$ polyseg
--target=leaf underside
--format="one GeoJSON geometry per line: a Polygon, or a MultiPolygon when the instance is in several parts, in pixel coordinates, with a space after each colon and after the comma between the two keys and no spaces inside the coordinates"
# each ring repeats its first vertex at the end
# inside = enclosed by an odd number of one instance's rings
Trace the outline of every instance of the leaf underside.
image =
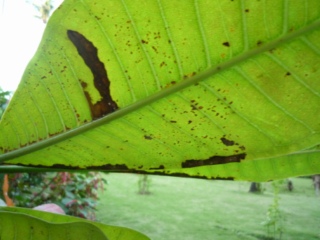
{"type": "Polygon", "coordinates": [[[317,116],[320,109],[320,41],[320,2],[316,0],[303,1],[302,5],[292,1],[186,1],[154,0],[145,2],[108,0],[92,1],[66,0],[53,15],[49,22],[38,50],[26,69],[22,80],[0,124],[0,160],[4,164],[72,169],[94,169],[114,171],[140,172],[192,177],[236,179],[262,181],[286,177],[319,173],[320,165],[318,155],[320,120],[317,116]]]}

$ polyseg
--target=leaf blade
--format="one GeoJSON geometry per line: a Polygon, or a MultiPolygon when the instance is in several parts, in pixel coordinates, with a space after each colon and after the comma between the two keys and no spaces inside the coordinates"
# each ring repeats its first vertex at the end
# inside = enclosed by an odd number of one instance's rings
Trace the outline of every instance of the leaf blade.
{"type": "MultiPolygon", "coordinates": [[[[184,161],[198,161],[198,165],[215,157],[234,157],[244,153],[246,158],[238,163],[281,156],[317,145],[319,141],[319,129],[318,121],[310,120],[307,116],[319,110],[319,90],[315,80],[319,74],[316,69],[319,56],[316,38],[319,34],[319,16],[314,14],[305,15],[303,24],[290,17],[294,12],[287,9],[293,8],[300,13],[294,5],[282,9],[285,14],[276,20],[281,22],[284,15],[288,18],[279,26],[267,23],[267,10],[257,3],[252,6],[222,5],[217,1],[213,3],[219,8],[203,13],[204,5],[193,5],[189,2],[181,8],[197,22],[193,25],[173,21],[170,12],[175,11],[177,3],[166,1],[150,1],[146,6],[156,10],[158,20],[152,24],[148,21],[149,13],[140,14],[134,6],[124,1],[115,3],[110,1],[116,11],[103,18],[103,11],[86,2],[70,1],[63,6],[68,14],[78,9],[85,18],[69,21],[74,13],[62,18],[66,27],[56,26],[54,21],[48,33],[61,33],[62,52],[68,64],[68,68],[79,69],[77,73],[72,73],[79,79],[86,78],[86,86],[77,88],[78,99],[86,100],[82,91],[88,91],[93,104],[99,98],[99,94],[92,90],[93,83],[88,80],[92,78],[89,68],[83,68],[83,63],[74,51],[74,46],[64,37],[66,29],[74,29],[86,33],[91,28],[80,27],[80,23],[88,19],[92,27],[96,28],[94,43],[98,49],[98,55],[109,70],[111,82],[111,94],[120,106],[120,110],[87,124],[90,112],[85,102],[68,104],[74,108],[84,113],[86,117],[77,123],[79,127],[68,132],[61,128],[62,134],[32,145],[26,149],[0,155],[0,160],[12,164],[34,165],[34,157],[41,159],[36,164],[42,166],[84,168],[91,167],[108,170],[127,171],[147,171],[155,169],[179,169],[184,161]],[[155,65],[162,50],[168,53],[177,63],[168,65],[167,70],[162,70],[161,62],[155,65]],[[236,18],[230,22],[222,15],[223,9],[236,12],[242,23],[241,28],[235,28],[236,18]],[[199,52],[192,55],[191,59],[187,39],[204,49],[204,54],[199,52]],[[221,24],[216,28],[217,34],[210,42],[208,36],[209,27],[208,21],[221,24]],[[260,27],[256,20],[262,18],[258,13],[262,8],[265,13],[262,23],[267,28],[255,36],[254,30],[260,27]],[[308,100],[308,106],[297,103],[294,99],[303,97],[308,100]],[[168,71],[174,72],[174,81],[162,72],[168,71]],[[129,81],[130,73],[143,81],[129,81]],[[289,59],[302,59],[301,55],[306,57],[297,65],[289,59]],[[235,35],[228,35],[227,29],[238,31],[235,35]],[[130,56],[128,50],[142,50],[130,56]],[[121,27],[126,26],[130,33],[121,31],[121,27]],[[147,34],[151,27],[160,30],[147,34]],[[140,66],[136,56],[144,58],[140,66]],[[30,151],[37,151],[19,158],[19,154],[26,154],[30,151]],[[240,41],[241,45],[234,45],[236,39],[240,41]],[[121,38],[125,33],[129,35],[127,39],[121,38]],[[180,35],[184,30],[189,34],[180,35]],[[311,77],[302,76],[307,72],[311,77]],[[219,53],[211,53],[216,48],[219,53]],[[145,68],[146,73],[142,73],[141,68],[145,68]],[[216,20],[211,16],[219,16],[216,20]],[[202,40],[197,38],[200,33],[202,40]],[[123,17],[115,18],[117,14],[123,17]],[[187,62],[182,65],[182,59],[187,62]],[[182,24],[181,31],[178,24],[182,24]],[[302,66],[309,65],[309,69],[302,66]],[[209,66],[216,65],[205,70],[209,66]]],[[[17,122],[15,125],[24,132],[33,131],[32,127],[25,129],[17,122]]],[[[44,38],[42,49],[53,40],[44,38]]],[[[28,134],[21,133],[16,136],[28,139],[28,134]]],[[[2,138],[3,145],[14,146],[2,138]]],[[[79,82],[73,79],[72,86],[79,86],[79,82]]],[[[281,11],[281,3],[274,1],[277,6],[281,11]]],[[[47,134],[58,134],[46,129],[47,134]]],[[[51,125],[60,125],[56,119],[51,125]]],[[[17,138],[16,142],[22,142],[26,140],[17,138]]]]}
{"type": "Polygon", "coordinates": [[[51,213],[22,208],[15,208],[1,207],[1,214],[0,227],[2,236],[7,237],[12,236],[13,232],[13,228],[19,227],[19,230],[15,230],[16,237],[23,236],[22,239],[26,236],[32,236],[30,230],[37,231],[39,235],[37,239],[46,239],[39,236],[45,233],[49,236],[50,234],[50,239],[104,239],[112,239],[116,240],[127,239],[148,239],[145,235],[125,227],[110,226],[96,222],[94,222],[79,218],[51,213]],[[21,230],[22,231],[27,231],[27,233],[16,232],[21,230]],[[18,218],[20,224],[16,224],[18,218]],[[41,234],[41,229],[44,230],[41,234]]]}

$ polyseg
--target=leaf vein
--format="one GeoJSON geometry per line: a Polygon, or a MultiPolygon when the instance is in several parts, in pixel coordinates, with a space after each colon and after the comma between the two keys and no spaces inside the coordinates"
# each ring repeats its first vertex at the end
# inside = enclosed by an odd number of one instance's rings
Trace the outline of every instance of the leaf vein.
{"type": "Polygon", "coordinates": [[[157,0],[158,5],[160,10],[162,20],[163,20],[167,34],[168,35],[171,42],[172,49],[174,53],[178,68],[180,76],[180,78],[182,78],[184,73],[183,72],[180,58],[178,53],[177,48],[175,45],[175,42],[173,41],[173,37],[170,31],[170,27],[166,18],[163,7],[161,1],[162,0],[157,0]]]}
{"type": "MultiPolygon", "coordinates": [[[[157,85],[157,88],[160,89],[161,89],[161,85],[156,71],[153,64],[150,56],[144,44],[141,44],[141,47],[145,56],[146,56],[147,61],[152,73],[154,79],[157,85]]],[[[134,21],[131,15],[126,3],[125,4],[125,0],[121,0],[121,2],[125,9],[126,13],[130,20],[132,25],[137,39],[140,40],[143,38],[141,37],[134,21]]]]}
{"type": "MultiPolygon", "coordinates": [[[[274,100],[260,87],[253,81],[251,77],[246,74],[238,67],[237,66],[236,71],[248,82],[262,95],[271,103],[277,108],[281,110],[282,112],[295,121],[302,125],[306,128],[312,133],[313,131],[313,129],[302,121],[296,117],[288,111],[274,100]]],[[[250,61],[253,62],[259,67],[259,68],[264,70],[261,65],[252,60],[250,61]]],[[[264,73],[265,73],[269,76],[265,70],[264,73]]]]}

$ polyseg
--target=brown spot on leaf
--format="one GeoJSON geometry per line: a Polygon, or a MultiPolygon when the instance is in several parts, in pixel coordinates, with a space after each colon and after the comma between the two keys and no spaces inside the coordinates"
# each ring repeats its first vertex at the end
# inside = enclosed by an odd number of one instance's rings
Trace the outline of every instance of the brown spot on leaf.
{"type": "Polygon", "coordinates": [[[89,105],[91,113],[93,119],[97,119],[102,117],[118,109],[116,102],[112,98],[110,94],[110,81],[107,74],[104,64],[100,60],[98,56],[98,51],[96,47],[88,40],[81,34],[75,31],[69,30],[68,29],[67,34],[72,43],[74,44],[77,49],[79,54],[90,69],[95,79],[93,79],[95,88],[97,89],[102,99],[99,101],[93,104],[88,92],[86,91],[85,86],[83,82],[81,84],[89,105]]]}
{"type": "Polygon", "coordinates": [[[185,79],[190,78],[196,75],[196,72],[192,72],[192,73],[187,74],[182,77],[185,79]]]}
{"type": "Polygon", "coordinates": [[[247,154],[243,153],[242,154],[227,156],[213,156],[207,159],[203,160],[187,160],[184,162],[182,162],[181,167],[184,168],[190,168],[203,166],[214,165],[231,163],[235,162],[239,162],[243,159],[245,159],[246,155],[247,154]]]}
{"type": "Polygon", "coordinates": [[[157,54],[158,52],[158,51],[156,47],[154,46],[152,46],[152,48],[157,54]]]}
{"type": "Polygon", "coordinates": [[[221,44],[227,47],[230,47],[230,43],[228,42],[224,42],[221,44]]]}
{"type": "Polygon", "coordinates": [[[160,67],[166,66],[167,65],[164,61],[160,63],[160,67]]]}
{"type": "Polygon", "coordinates": [[[199,103],[198,103],[194,100],[189,101],[191,102],[190,108],[191,106],[192,110],[193,111],[198,110],[198,107],[199,103]]]}
{"type": "MultiPolygon", "coordinates": [[[[121,171],[125,170],[129,170],[129,168],[124,164],[113,164],[115,165],[109,164],[105,164],[107,165],[99,166],[99,169],[110,170],[117,171],[121,170],[121,171]]],[[[90,169],[90,168],[91,167],[87,168],[90,169]]],[[[94,170],[94,167],[93,168],[94,170]]]]}
{"type": "Polygon", "coordinates": [[[243,152],[246,148],[244,146],[239,146],[239,147],[243,152]]]}
{"type": "Polygon", "coordinates": [[[234,141],[226,139],[227,138],[224,137],[220,138],[220,139],[224,145],[228,146],[232,146],[236,143],[234,141]]]}
{"type": "Polygon", "coordinates": [[[211,177],[203,176],[198,173],[197,175],[191,175],[186,173],[182,173],[166,171],[158,171],[152,172],[144,171],[140,171],[138,172],[143,173],[157,175],[163,176],[162,175],[166,176],[181,177],[189,177],[203,179],[209,179],[214,180],[212,179],[219,180],[234,180],[234,178],[232,177],[221,178],[219,177],[211,177]]]}
{"type": "Polygon", "coordinates": [[[160,167],[154,168],[149,168],[149,170],[157,170],[164,169],[166,168],[162,165],[158,166],[160,167]]]}

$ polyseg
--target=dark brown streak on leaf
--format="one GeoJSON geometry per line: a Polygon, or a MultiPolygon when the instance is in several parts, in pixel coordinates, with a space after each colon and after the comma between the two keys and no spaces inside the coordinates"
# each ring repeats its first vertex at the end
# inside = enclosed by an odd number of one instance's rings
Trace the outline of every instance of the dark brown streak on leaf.
{"type": "Polygon", "coordinates": [[[234,178],[232,177],[220,178],[222,177],[208,177],[200,175],[190,175],[186,173],[172,172],[164,172],[156,171],[152,172],[146,171],[140,171],[136,172],[133,173],[137,173],[148,174],[154,175],[165,176],[180,177],[184,177],[184,178],[188,177],[201,179],[218,180],[234,180],[234,178]]]}
{"type": "Polygon", "coordinates": [[[105,67],[98,57],[98,51],[96,47],[88,40],[81,34],[75,31],[67,30],[67,34],[72,43],[74,44],[77,49],[79,54],[90,69],[94,77],[94,84],[96,88],[99,92],[102,99],[94,104],[91,101],[91,99],[82,84],[83,88],[91,110],[92,118],[97,119],[102,117],[118,109],[116,102],[112,98],[110,94],[110,81],[107,75],[105,67]]]}
{"type": "Polygon", "coordinates": [[[241,154],[229,156],[213,156],[205,160],[187,160],[184,162],[182,162],[181,167],[184,168],[190,168],[204,166],[211,165],[224,164],[236,162],[240,162],[243,158],[244,160],[246,156],[245,152],[241,154]]]}
{"type": "MultiPolygon", "coordinates": [[[[110,164],[105,164],[107,165],[103,165],[98,168],[100,169],[114,171],[126,171],[131,170],[124,164],[116,164],[114,165],[110,164]]],[[[89,167],[86,169],[98,169],[95,167],[89,167]]]]}
{"type": "Polygon", "coordinates": [[[158,166],[160,167],[150,168],[148,169],[150,170],[159,170],[164,169],[166,168],[162,165],[158,166]]]}

